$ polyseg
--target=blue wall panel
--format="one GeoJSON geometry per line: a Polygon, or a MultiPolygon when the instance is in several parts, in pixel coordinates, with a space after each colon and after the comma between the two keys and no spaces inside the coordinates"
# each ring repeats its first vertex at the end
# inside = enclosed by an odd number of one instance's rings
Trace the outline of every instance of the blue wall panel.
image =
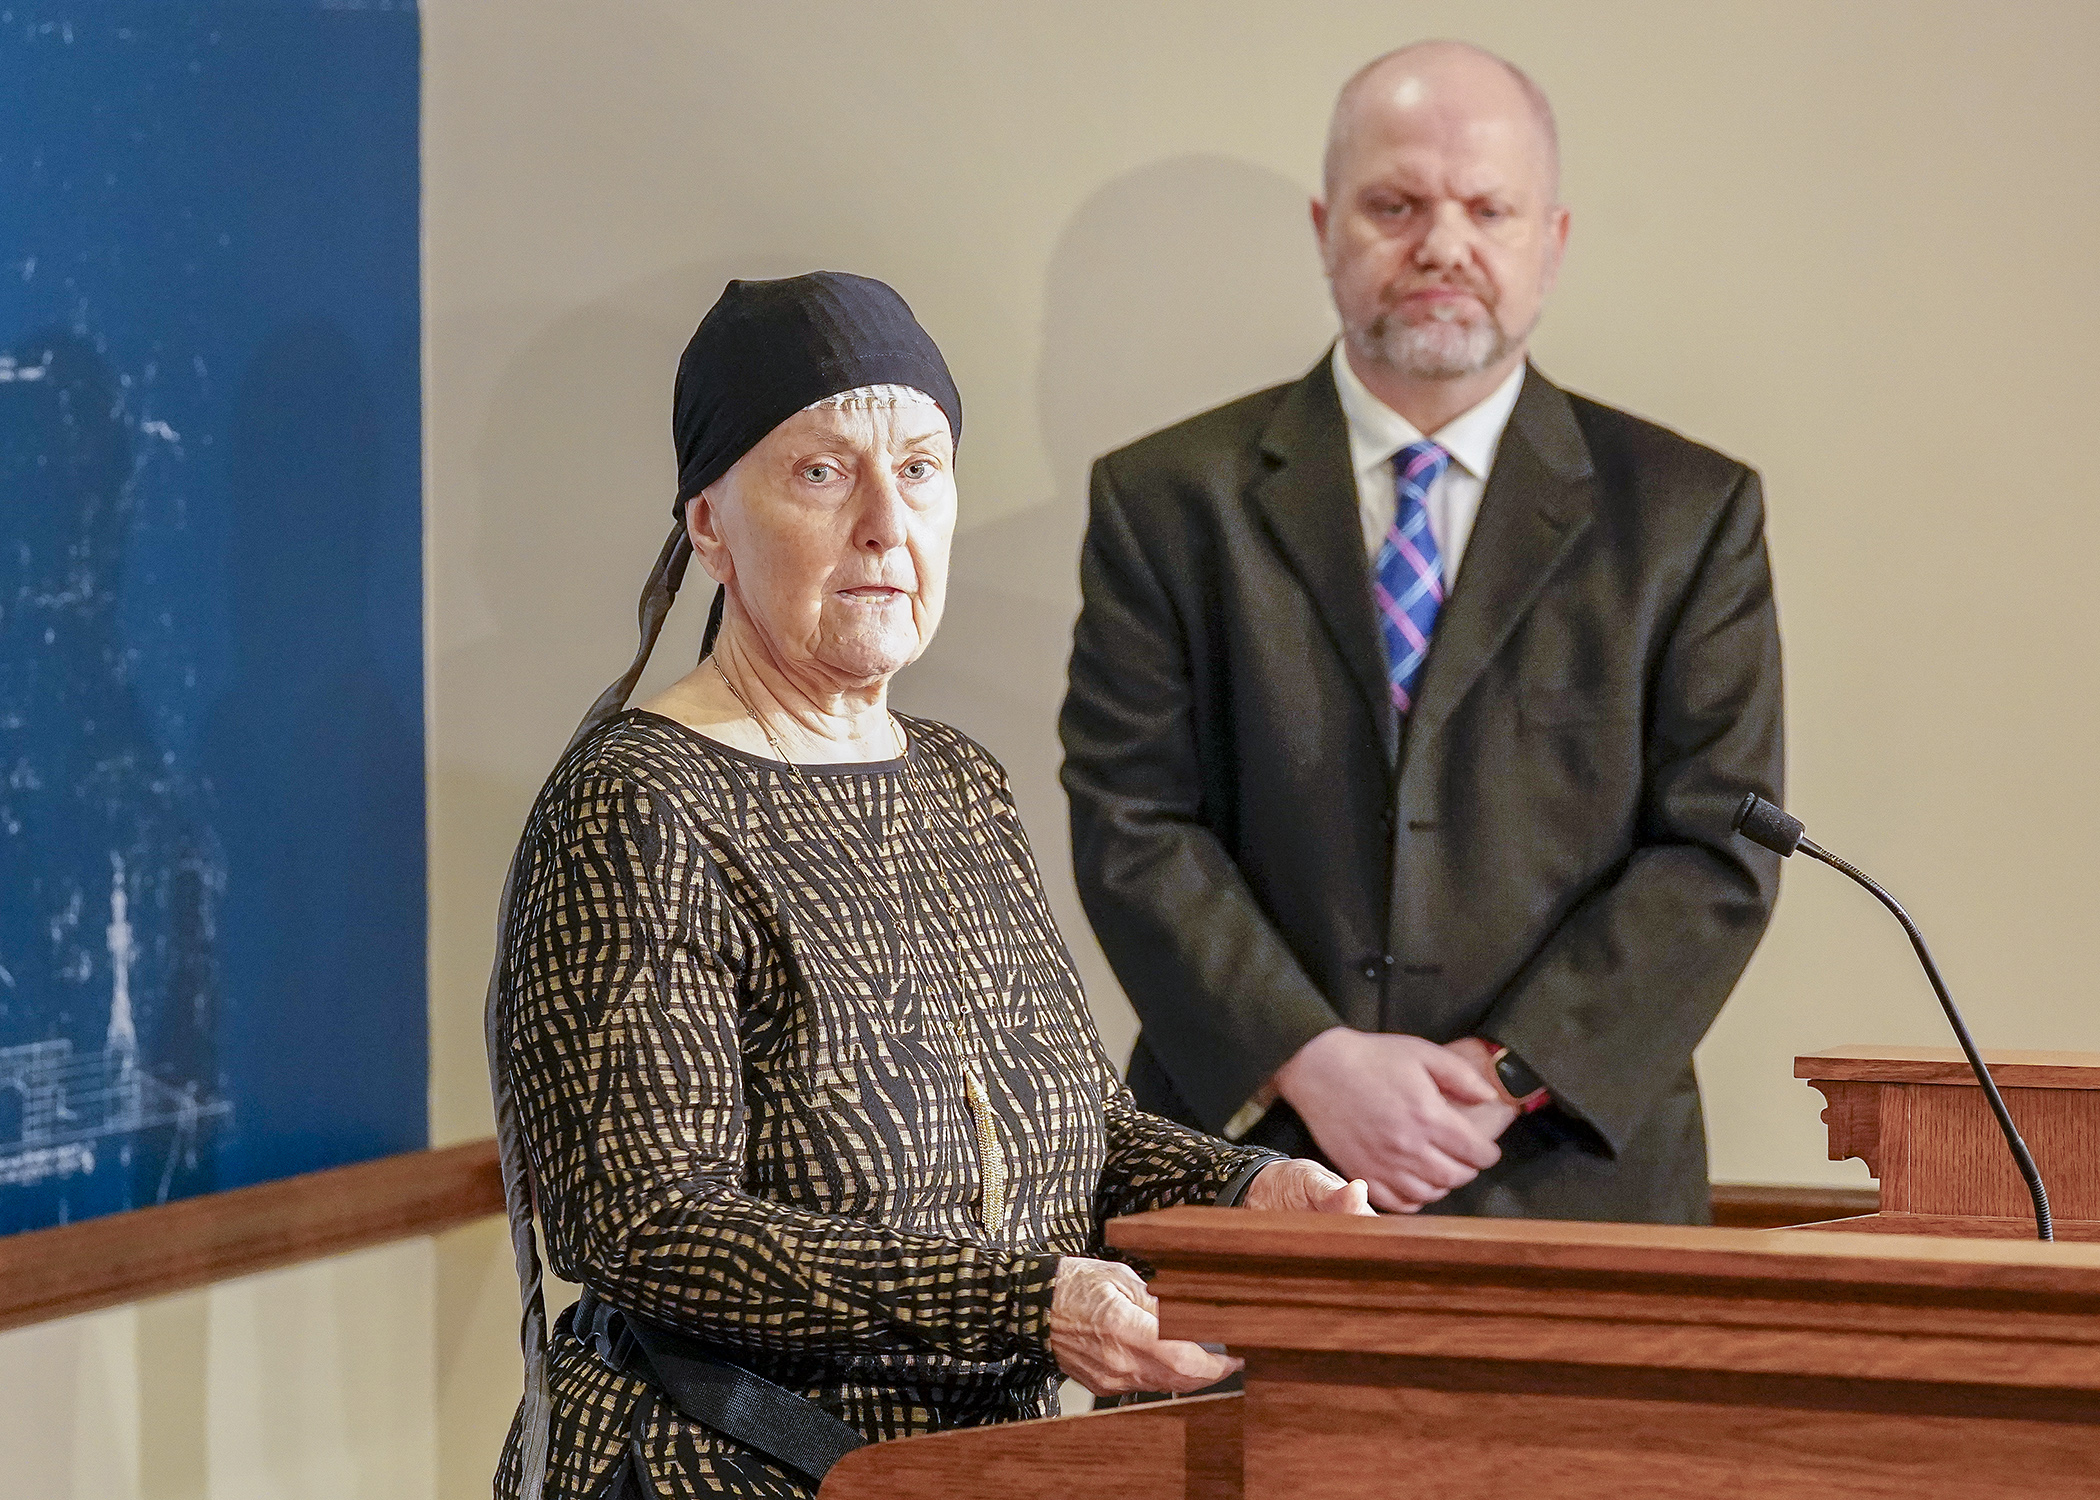
{"type": "Polygon", "coordinates": [[[418,241],[418,23],[407,5],[113,2],[21,7],[0,0],[0,720],[0,1234],[424,1146],[427,1136],[418,241]]]}

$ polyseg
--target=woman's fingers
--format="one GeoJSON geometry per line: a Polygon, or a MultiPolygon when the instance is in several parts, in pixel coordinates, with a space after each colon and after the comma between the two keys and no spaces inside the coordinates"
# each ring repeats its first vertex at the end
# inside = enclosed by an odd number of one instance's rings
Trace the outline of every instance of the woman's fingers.
{"type": "Polygon", "coordinates": [[[1337,1179],[1335,1186],[1327,1190],[1314,1206],[1320,1212],[1354,1215],[1375,1215],[1368,1199],[1368,1182],[1360,1178],[1344,1183],[1337,1179]]]}
{"type": "Polygon", "coordinates": [[[1240,1360],[1213,1353],[1185,1340],[1160,1339],[1155,1301],[1137,1274],[1127,1265],[1069,1256],[1060,1262],[1051,1312],[1051,1350],[1061,1369],[1098,1396],[1139,1390],[1191,1391],[1216,1383],[1240,1367],[1240,1360]]]}
{"type": "Polygon", "coordinates": [[[1113,1318],[1112,1329],[1134,1366],[1130,1389],[1184,1392],[1210,1386],[1243,1366],[1243,1360],[1215,1353],[1192,1341],[1159,1338],[1156,1313],[1128,1305],[1113,1318]]]}
{"type": "Polygon", "coordinates": [[[1198,1390],[1222,1380],[1244,1366],[1244,1359],[1213,1353],[1197,1343],[1181,1340],[1156,1340],[1151,1351],[1152,1381],[1139,1388],[1181,1393],[1198,1390]]]}
{"type": "MultiPolygon", "coordinates": [[[[1051,1312],[1051,1346],[1061,1370],[1098,1396],[1144,1390],[1184,1393],[1211,1386],[1244,1366],[1240,1359],[1215,1353],[1191,1341],[1160,1338],[1156,1301],[1138,1274],[1126,1264],[1069,1256],[1060,1262],[1051,1312]]],[[[1249,1206],[1369,1215],[1376,1193],[1364,1179],[1346,1181],[1316,1161],[1300,1159],[1275,1164],[1258,1175],[1248,1194],[1249,1206]]],[[[1410,1178],[1405,1187],[1431,1197],[1442,1193],[1410,1178]]],[[[1382,1205],[1411,1211],[1421,1203],[1396,1201],[1382,1205]]]]}
{"type": "Polygon", "coordinates": [[[1102,1311],[1102,1331],[1118,1343],[1135,1348],[1143,1348],[1158,1341],[1158,1323],[1155,1311],[1129,1300],[1118,1299],[1107,1302],[1102,1311]]]}
{"type": "Polygon", "coordinates": [[[1360,1179],[1352,1184],[1318,1161],[1300,1158],[1273,1163],[1256,1176],[1243,1202],[1246,1207],[1261,1210],[1290,1210],[1364,1214],[1372,1213],[1367,1195],[1369,1184],[1360,1179]]]}

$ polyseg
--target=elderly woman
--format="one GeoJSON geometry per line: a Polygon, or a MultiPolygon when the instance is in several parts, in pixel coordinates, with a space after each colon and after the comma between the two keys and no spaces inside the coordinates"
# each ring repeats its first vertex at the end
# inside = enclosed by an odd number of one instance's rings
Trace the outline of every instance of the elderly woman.
{"type": "Polygon", "coordinates": [[[1107,1218],[1184,1202],[1365,1212],[1364,1191],[1318,1166],[1220,1142],[1136,1110],[1099,1045],[999,765],[956,729],[889,711],[888,682],[925,649],[941,618],[957,494],[952,469],[961,408],[942,357],[894,292],[876,281],[828,273],[729,286],[685,352],[676,393],[680,523],[645,597],[642,652],[594,710],[536,802],[513,868],[491,1005],[492,1056],[527,1316],[528,1391],[497,1476],[504,1496],[808,1496],[830,1461],[859,1442],[1053,1413],[1060,1370],[1097,1392],[1195,1389],[1229,1374],[1234,1361],[1159,1335],[1143,1283],[1129,1267],[1096,1258],[1107,1218]],[[693,673],[639,709],[621,713],[691,550],[719,586],[711,651],[693,673]],[[587,1290],[547,1337],[539,1312],[535,1202],[556,1272],[587,1290]]]}

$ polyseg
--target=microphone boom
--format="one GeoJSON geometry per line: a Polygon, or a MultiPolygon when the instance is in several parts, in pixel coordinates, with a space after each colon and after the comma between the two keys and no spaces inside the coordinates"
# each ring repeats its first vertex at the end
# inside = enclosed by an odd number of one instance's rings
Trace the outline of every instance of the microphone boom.
{"type": "Polygon", "coordinates": [[[1983,1091],[2033,1200],[2038,1240],[2053,1241],[2053,1226],[2045,1187],[2029,1149],[2020,1134],[1948,990],[1919,928],[1894,897],[1859,869],[1806,838],[1803,823],[1752,791],[1737,810],[1733,826],[1736,833],[1786,858],[1797,850],[1834,868],[1866,889],[1898,919],[1908,936],[1960,1046],[1983,1091]]]}

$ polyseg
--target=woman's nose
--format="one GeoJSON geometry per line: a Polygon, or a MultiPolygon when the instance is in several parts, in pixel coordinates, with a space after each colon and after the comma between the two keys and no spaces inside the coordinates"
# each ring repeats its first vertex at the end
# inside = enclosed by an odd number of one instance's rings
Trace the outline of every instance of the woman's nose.
{"type": "Polygon", "coordinates": [[[859,517],[856,541],[859,546],[878,554],[903,546],[907,535],[906,513],[903,498],[892,476],[883,475],[873,479],[859,517]]]}

